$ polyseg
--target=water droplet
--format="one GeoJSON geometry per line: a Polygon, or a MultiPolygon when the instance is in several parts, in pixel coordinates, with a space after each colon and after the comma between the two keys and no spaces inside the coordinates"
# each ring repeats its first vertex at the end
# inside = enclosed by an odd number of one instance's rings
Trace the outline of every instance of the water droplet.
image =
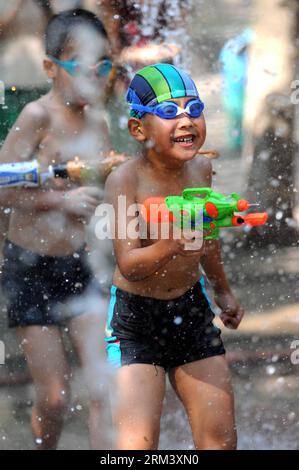
{"type": "Polygon", "coordinates": [[[277,219],[275,220],[281,220],[283,216],[283,211],[278,211],[276,214],[275,218],[277,219]]]}
{"type": "Polygon", "coordinates": [[[272,365],[270,365],[266,367],[266,371],[267,375],[272,375],[276,372],[276,368],[272,365]]]}
{"type": "Polygon", "coordinates": [[[262,425],[262,429],[266,430],[267,431],[274,431],[275,429],[275,425],[271,423],[263,423],[262,425]]]}
{"type": "Polygon", "coordinates": [[[279,181],[277,179],[273,179],[270,181],[270,185],[273,187],[276,187],[276,189],[279,185],[279,181]]]}
{"type": "Polygon", "coordinates": [[[281,385],[285,383],[285,378],[283,377],[278,377],[276,381],[277,384],[281,385]]]}
{"type": "Polygon", "coordinates": [[[260,160],[264,161],[268,160],[270,156],[270,152],[266,150],[261,152],[260,151],[258,158],[259,156],[260,160]]]}

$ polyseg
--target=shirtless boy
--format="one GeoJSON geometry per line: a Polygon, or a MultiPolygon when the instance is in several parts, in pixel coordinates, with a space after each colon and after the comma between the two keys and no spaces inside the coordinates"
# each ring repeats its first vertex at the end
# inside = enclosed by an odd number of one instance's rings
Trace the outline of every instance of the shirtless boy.
{"type": "MultiPolygon", "coordinates": [[[[112,286],[106,336],[108,359],[116,368],[117,401],[113,405],[118,449],[158,449],[160,422],[167,373],[175,391],[185,407],[191,426],[195,449],[236,449],[233,394],[228,367],[219,329],[213,325],[214,315],[206,296],[202,276],[202,268],[213,287],[216,303],[222,309],[221,318],[226,327],[237,328],[244,313],[231,291],[223,269],[218,240],[205,241],[202,247],[192,250],[186,248],[187,239],[183,237],[156,240],[137,238],[128,234],[126,239],[118,238],[118,195],[125,195],[127,206],[143,203],[148,197],[178,195],[187,187],[206,187],[211,185],[212,170],[210,161],[196,154],[205,141],[206,129],[202,103],[193,80],[183,71],[169,64],[157,64],[144,68],[137,72],[130,85],[127,97],[131,110],[128,126],[130,133],[144,147],[139,157],[126,163],[110,174],[106,182],[106,199],[115,209],[116,237],[114,244],[117,265],[112,286]]],[[[135,218],[127,216],[126,226],[135,218]]]]}

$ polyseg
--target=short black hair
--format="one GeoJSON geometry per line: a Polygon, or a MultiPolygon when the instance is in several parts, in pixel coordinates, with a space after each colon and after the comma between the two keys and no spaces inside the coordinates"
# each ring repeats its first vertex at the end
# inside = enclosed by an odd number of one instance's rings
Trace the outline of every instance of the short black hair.
{"type": "Polygon", "coordinates": [[[96,15],[90,11],[78,8],[63,11],[53,16],[50,20],[45,31],[45,47],[47,55],[59,58],[63,51],[68,41],[72,39],[71,35],[75,27],[80,26],[88,26],[92,28],[106,39],[108,38],[107,33],[102,23],[96,15]]]}

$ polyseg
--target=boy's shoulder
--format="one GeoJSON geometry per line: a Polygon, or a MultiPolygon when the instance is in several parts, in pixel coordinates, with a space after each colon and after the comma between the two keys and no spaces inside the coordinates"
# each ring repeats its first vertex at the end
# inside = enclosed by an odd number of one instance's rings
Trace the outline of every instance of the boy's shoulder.
{"type": "Polygon", "coordinates": [[[192,172],[200,173],[202,177],[208,180],[212,179],[212,165],[211,160],[203,155],[198,155],[190,162],[190,166],[192,170],[192,172]]]}
{"type": "Polygon", "coordinates": [[[206,171],[210,171],[212,169],[212,165],[211,160],[207,157],[199,154],[195,156],[191,162],[197,169],[201,169],[206,171]]]}
{"type": "Polygon", "coordinates": [[[24,121],[31,121],[32,123],[36,123],[41,127],[45,127],[49,123],[50,117],[50,113],[48,108],[45,102],[42,97],[37,100],[30,102],[26,104],[21,113],[20,118],[24,121]]]}
{"type": "Polygon", "coordinates": [[[5,140],[1,149],[1,161],[11,162],[28,159],[31,160],[33,155],[35,155],[49,127],[50,119],[50,114],[47,109],[43,104],[42,99],[40,99],[26,104],[17,119],[15,123],[11,128],[5,140]],[[20,148],[20,142],[22,143],[20,148]]]}
{"type": "Polygon", "coordinates": [[[113,186],[115,190],[123,188],[132,189],[136,188],[137,182],[138,166],[139,168],[138,161],[138,157],[132,157],[132,158],[123,163],[110,173],[106,181],[106,186],[113,186]]]}

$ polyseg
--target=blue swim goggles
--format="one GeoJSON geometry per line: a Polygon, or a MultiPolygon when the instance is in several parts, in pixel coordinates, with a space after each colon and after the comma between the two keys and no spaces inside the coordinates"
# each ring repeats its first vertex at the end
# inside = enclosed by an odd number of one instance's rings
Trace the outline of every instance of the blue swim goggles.
{"type": "Polygon", "coordinates": [[[96,64],[91,66],[87,66],[86,64],[81,63],[75,59],[72,59],[67,61],[61,60],[49,55],[48,57],[55,63],[62,67],[66,72],[72,76],[76,76],[85,75],[91,71],[94,71],[97,76],[100,77],[108,76],[112,70],[113,65],[109,58],[104,58],[96,64]]]}
{"type": "Polygon", "coordinates": [[[202,113],[204,109],[204,103],[198,98],[188,101],[183,109],[174,102],[170,101],[165,101],[161,103],[151,107],[133,103],[130,103],[131,109],[137,111],[144,113],[149,113],[154,114],[163,119],[174,119],[179,115],[183,113],[187,113],[191,118],[198,118],[202,113]]]}

